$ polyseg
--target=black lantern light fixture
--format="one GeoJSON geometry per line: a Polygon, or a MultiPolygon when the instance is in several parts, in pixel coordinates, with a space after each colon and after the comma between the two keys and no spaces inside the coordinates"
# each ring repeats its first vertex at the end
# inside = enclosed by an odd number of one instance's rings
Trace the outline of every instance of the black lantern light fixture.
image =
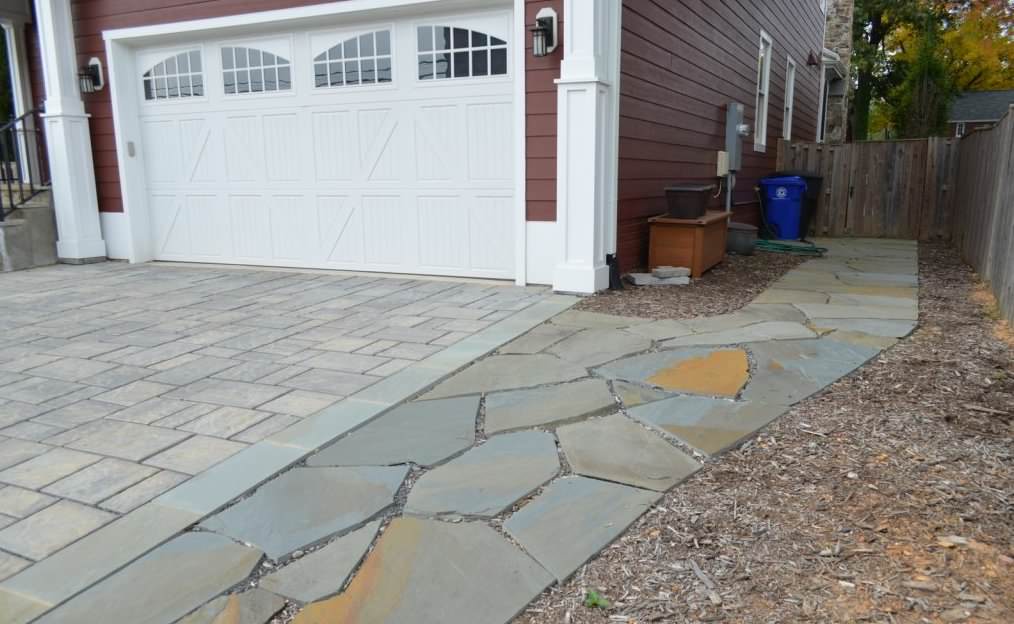
{"type": "Polygon", "coordinates": [[[93,93],[100,90],[104,87],[104,83],[102,73],[102,65],[100,59],[94,57],[89,60],[87,65],[79,70],[78,78],[79,82],[79,88],[81,93],[93,93]]]}
{"type": "Polygon", "coordinates": [[[553,52],[557,48],[558,34],[558,26],[557,13],[551,8],[547,7],[540,10],[537,14],[535,20],[535,26],[531,29],[533,45],[533,56],[538,57],[543,57],[553,52]]]}

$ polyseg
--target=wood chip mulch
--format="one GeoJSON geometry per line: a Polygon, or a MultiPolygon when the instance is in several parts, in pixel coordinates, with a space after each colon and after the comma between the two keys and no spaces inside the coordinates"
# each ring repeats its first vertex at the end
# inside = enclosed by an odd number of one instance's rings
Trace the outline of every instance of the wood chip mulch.
{"type": "Polygon", "coordinates": [[[583,299],[573,309],[625,316],[659,319],[668,318],[672,319],[725,314],[740,309],[786,273],[807,259],[799,256],[758,251],[752,256],[727,255],[726,260],[686,286],[651,286],[639,287],[626,283],[623,291],[608,291],[583,299]]]}
{"type": "Polygon", "coordinates": [[[1014,622],[1014,447],[1011,443],[1014,412],[1014,350],[982,305],[973,272],[946,246],[924,245],[920,248],[921,301],[919,330],[848,377],[802,403],[743,446],[720,457],[669,494],[622,537],[563,586],[548,591],[515,621],[523,624],[697,622],[1014,622]],[[582,606],[586,591],[594,590],[612,604],[607,609],[582,606]]]}

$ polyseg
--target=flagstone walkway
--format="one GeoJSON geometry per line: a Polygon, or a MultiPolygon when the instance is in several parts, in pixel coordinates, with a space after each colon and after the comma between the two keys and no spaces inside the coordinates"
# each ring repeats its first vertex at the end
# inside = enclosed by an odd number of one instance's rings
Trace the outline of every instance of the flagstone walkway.
{"type": "Polygon", "coordinates": [[[832,252],[790,272],[743,310],[729,315],[683,321],[651,321],[568,310],[427,390],[414,400],[389,409],[241,498],[38,618],[35,622],[262,624],[283,610],[296,611],[296,624],[434,623],[502,624],[511,620],[544,589],[567,578],[612,541],[663,495],[725,450],[743,442],[795,404],[856,369],[914,329],[918,317],[916,244],[902,241],[821,240],[832,252]]]}

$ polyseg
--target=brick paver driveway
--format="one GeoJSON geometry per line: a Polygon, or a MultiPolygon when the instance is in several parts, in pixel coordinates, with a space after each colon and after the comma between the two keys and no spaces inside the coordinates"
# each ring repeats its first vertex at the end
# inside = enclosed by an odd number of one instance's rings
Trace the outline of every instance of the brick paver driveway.
{"type": "MultiPolygon", "coordinates": [[[[487,284],[267,270],[106,263],[81,267],[59,266],[0,276],[0,580],[19,572],[261,440],[285,432],[310,416],[401,371],[407,374],[412,368],[550,296],[546,290],[487,284]]],[[[400,401],[413,391],[407,386],[404,395],[386,390],[372,401],[400,401]]]]}

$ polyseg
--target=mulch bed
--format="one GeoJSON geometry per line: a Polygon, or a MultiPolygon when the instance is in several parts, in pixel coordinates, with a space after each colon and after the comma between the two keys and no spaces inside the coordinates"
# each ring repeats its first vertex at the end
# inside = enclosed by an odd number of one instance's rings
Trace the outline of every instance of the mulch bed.
{"type": "Polygon", "coordinates": [[[757,251],[753,256],[728,255],[724,261],[687,286],[662,286],[636,287],[627,283],[623,291],[608,291],[583,299],[574,309],[618,315],[660,319],[689,318],[724,314],[740,309],[788,271],[805,261],[803,257],[757,251]]]}
{"type": "MultiPolygon", "coordinates": [[[[719,458],[669,494],[621,538],[562,587],[549,590],[516,621],[525,624],[691,622],[1014,622],[1014,485],[1012,427],[1014,412],[1014,350],[983,306],[973,273],[946,246],[924,245],[920,248],[921,297],[919,330],[859,370],[801,404],[742,447],[719,458]],[[612,603],[607,609],[582,606],[586,590],[594,590],[612,603]]],[[[608,312],[660,314],[648,301],[608,312]]],[[[607,310],[592,298],[583,309],[607,310]]]]}

